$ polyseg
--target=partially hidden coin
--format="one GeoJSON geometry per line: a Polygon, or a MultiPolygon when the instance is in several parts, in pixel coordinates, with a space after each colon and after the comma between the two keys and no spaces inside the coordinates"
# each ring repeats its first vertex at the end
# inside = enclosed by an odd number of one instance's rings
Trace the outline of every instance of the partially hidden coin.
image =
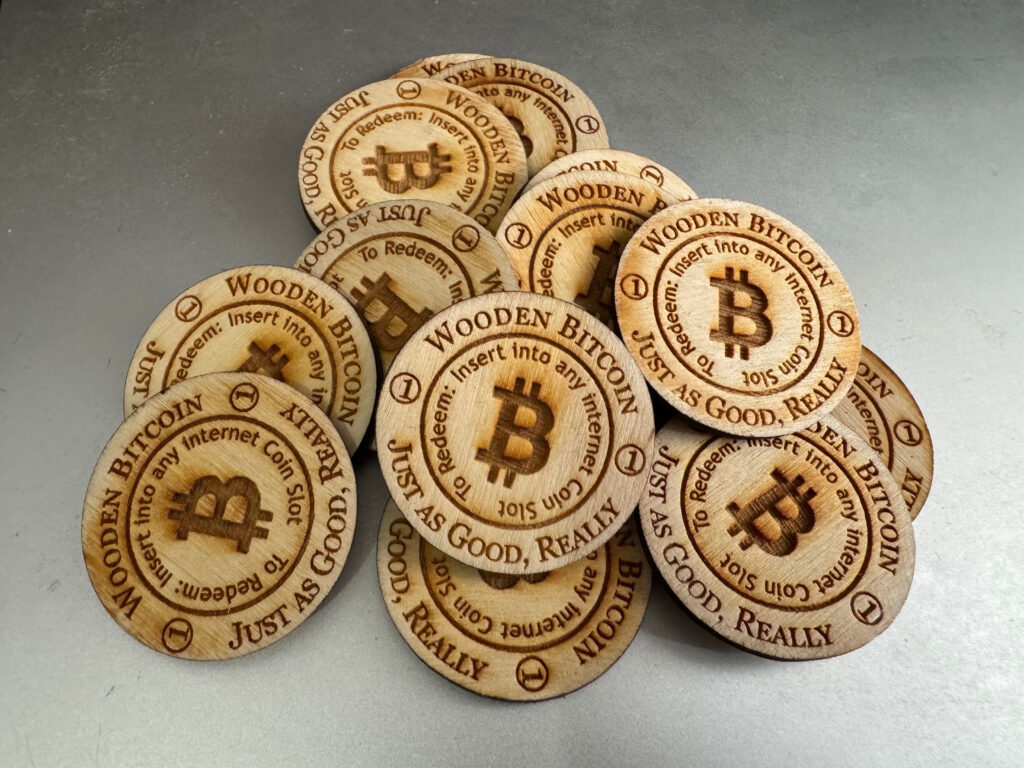
{"type": "Polygon", "coordinates": [[[301,197],[309,218],[321,230],[345,215],[378,201],[415,198],[453,206],[493,232],[527,178],[525,153],[521,141],[497,107],[467,90],[439,80],[410,78],[374,82],[341,98],[320,116],[308,135],[301,150],[298,175],[301,197]]]}
{"type": "Polygon", "coordinates": [[[643,379],[621,342],[602,324],[572,304],[538,294],[511,292],[475,297],[454,305],[425,322],[397,355],[382,388],[376,423],[376,445],[384,477],[398,506],[425,540],[455,559],[485,570],[517,575],[547,572],[579,560],[606,543],[630,516],[641,493],[651,457],[653,429],[652,404],[643,379]]]}
{"type": "Polygon", "coordinates": [[[509,120],[519,135],[525,149],[531,176],[559,157],[585,149],[602,149],[608,147],[608,137],[604,122],[590,98],[574,83],[559,73],[536,64],[509,58],[484,58],[455,64],[435,74],[432,78],[467,88],[497,106],[509,120]]]}
{"type": "Polygon", "coordinates": [[[916,519],[930,491],[933,473],[933,449],[931,437],[923,415],[912,394],[896,373],[865,346],[862,350],[856,377],[844,400],[837,405],[832,415],[850,427],[878,453],[898,483],[912,518],[916,519]]]}
{"type": "Polygon", "coordinates": [[[376,363],[370,337],[357,311],[342,294],[302,271],[278,266],[249,266],[218,273],[186,289],[159,314],[143,337],[133,357],[125,385],[124,404],[126,416],[153,395],[178,382],[206,373],[232,371],[256,373],[282,381],[313,400],[331,419],[351,454],[360,443],[372,417],[377,382],[376,363]]]}
{"type": "Polygon", "coordinates": [[[413,77],[427,78],[436,74],[440,71],[454,64],[486,57],[482,54],[466,53],[450,53],[425,57],[404,67],[388,79],[400,79],[413,77]]]}
{"type": "Polygon", "coordinates": [[[717,199],[698,199],[675,205],[649,218],[623,251],[614,288],[617,317],[624,341],[654,389],[684,415],[713,428],[733,434],[767,436],[795,432],[830,412],[845,396],[853,382],[860,353],[860,331],[857,310],[844,278],[824,250],[793,223],[767,210],[748,203],[717,199]]]}
{"type": "Polygon", "coordinates": [[[849,428],[830,416],[806,429],[786,436],[744,438],[696,431],[677,419],[658,432],[652,470],[640,506],[641,524],[652,559],[673,592],[694,617],[729,642],[759,654],[781,659],[804,660],[837,656],[862,646],[890,626],[908,596],[914,569],[915,549],[910,517],[896,483],[875,452],[849,428]]]}
{"type": "Polygon", "coordinates": [[[528,181],[521,194],[525,194],[539,183],[563,174],[584,171],[600,171],[613,172],[642,179],[660,188],[669,196],[679,201],[686,201],[698,197],[691,187],[670,169],[650,159],[631,152],[613,149],[593,149],[576,152],[556,159],[543,168],[528,181]]]}
{"type": "Polygon", "coordinates": [[[520,197],[502,222],[497,236],[524,288],[575,303],[610,327],[615,328],[614,301],[615,276],[621,254],[635,232],[649,217],[677,200],[659,188],[638,178],[611,172],[580,171],[556,176],[542,182],[520,197]]]}
{"type": "Polygon", "coordinates": [[[548,573],[521,576],[482,571],[457,561],[423,541],[392,501],[384,512],[378,536],[377,561],[382,596],[394,623],[412,650],[431,668],[449,680],[478,694],[507,700],[534,701],[564,695],[597,679],[626,651],[641,622],[650,596],[651,570],[634,520],[627,523],[603,546],[574,563],[548,573]]]}
{"type": "Polygon", "coordinates": [[[105,609],[125,631],[154,650],[180,658],[202,660],[236,657],[267,647],[295,629],[323,600],[336,582],[348,554],[356,521],[356,494],[352,469],[345,446],[327,416],[296,390],[271,378],[249,373],[213,373],[187,379],[150,398],[129,415],[106,445],[90,480],[82,517],[82,547],[90,580],[105,609]]]}

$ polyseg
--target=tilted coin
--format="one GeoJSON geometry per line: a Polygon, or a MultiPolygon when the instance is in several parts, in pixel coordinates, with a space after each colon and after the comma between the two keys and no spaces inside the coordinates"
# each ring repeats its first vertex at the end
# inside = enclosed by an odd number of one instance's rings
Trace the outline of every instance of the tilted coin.
{"type": "Polygon", "coordinates": [[[525,149],[531,176],[559,157],[585,149],[608,148],[608,138],[605,126],[593,102],[577,85],[559,73],[533,63],[507,58],[484,58],[452,65],[436,74],[432,78],[467,88],[499,107],[518,133],[525,149]]]}
{"type": "Polygon", "coordinates": [[[210,277],[186,289],[161,312],[143,336],[131,363],[125,386],[124,405],[126,416],[151,396],[177,382],[205,373],[231,371],[257,373],[285,382],[313,400],[330,417],[351,454],[366,432],[373,410],[377,379],[376,363],[369,335],[358,313],[345,297],[308,274],[280,266],[252,266],[228,270],[210,277]]]}
{"type": "Polygon", "coordinates": [[[906,599],[913,577],[915,550],[910,517],[896,483],[875,452],[849,428],[830,416],[804,430],[787,436],[745,438],[694,431],[678,419],[659,431],[648,485],[639,505],[641,522],[651,556],[669,586],[692,615],[726,640],[759,654],[782,659],[815,659],[840,655],[867,643],[890,625],[906,599]]]}
{"type": "Polygon", "coordinates": [[[319,117],[302,146],[298,175],[301,197],[309,218],[321,230],[339,218],[375,202],[399,199],[422,199],[453,206],[493,232],[526,179],[526,158],[520,139],[499,110],[481,97],[439,80],[409,78],[374,82],[341,98],[319,117]]]}
{"type": "Polygon", "coordinates": [[[794,432],[817,421],[842,401],[855,378],[860,351],[860,331],[856,306],[841,273],[820,246],[791,222],[759,206],[730,200],[700,199],[675,205],[649,218],[626,247],[620,260],[615,287],[616,312],[623,339],[654,389],[681,413],[715,429],[734,434],[768,436],[794,432]]]}
{"type": "Polygon", "coordinates": [[[613,149],[592,149],[577,152],[556,159],[532,176],[522,191],[523,195],[539,183],[559,175],[582,171],[602,171],[613,172],[640,178],[660,188],[668,195],[681,202],[699,197],[679,176],[664,166],[650,159],[631,152],[613,149]]]}
{"type": "Polygon", "coordinates": [[[482,54],[464,53],[451,53],[425,57],[401,69],[388,79],[398,79],[414,77],[427,78],[454,64],[486,57],[482,54]]]}
{"type": "Polygon", "coordinates": [[[574,563],[548,573],[520,576],[481,571],[451,558],[422,539],[392,501],[384,512],[378,535],[377,563],[382,595],[392,619],[410,648],[432,669],[458,685],[482,695],[517,701],[541,700],[566,694],[595,680],[620,658],[634,637],[644,615],[650,593],[651,571],[635,521],[628,522],[603,546],[574,563]]]}
{"type": "Polygon", "coordinates": [[[550,571],[585,557],[610,539],[634,510],[649,466],[653,436],[652,406],[644,380],[619,340],[605,326],[572,304],[533,293],[507,292],[472,298],[454,305],[425,322],[396,356],[383,386],[377,413],[376,443],[383,474],[396,503],[425,540],[453,558],[486,570],[518,575],[550,571]]]}
{"type": "Polygon", "coordinates": [[[321,603],[336,581],[349,552],[356,519],[356,497],[353,473],[346,448],[327,416],[296,390],[271,378],[249,373],[213,373],[187,379],[148,399],[128,416],[106,445],[91,478],[82,516],[82,546],[89,577],[105,609],[126,632],[156,651],[186,659],[224,659],[262,649],[291,632],[321,603]]]}

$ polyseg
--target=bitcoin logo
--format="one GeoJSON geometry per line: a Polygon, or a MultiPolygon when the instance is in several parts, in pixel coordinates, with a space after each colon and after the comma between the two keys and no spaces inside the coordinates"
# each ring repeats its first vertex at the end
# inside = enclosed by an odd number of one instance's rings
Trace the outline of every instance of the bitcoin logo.
{"type": "Polygon", "coordinates": [[[289,357],[283,353],[275,359],[275,355],[281,351],[277,344],[272,344],[266,351],[254,341],[249,343],[248,350],[251,356],[236,370],[240,372],[260,373],[284,382],[283,368],[289,361],[289,357]]]}
{"type": "Polygon", "coordinates": [[[511,487],[517,474],[532,474],[538,471],[546,464],[550,451],[550,443],[544,438],[552,430],[554,419],[552,409],[539,398],[540,382],[532,382],[529,394],[525,393],[526,379],[516,378],[513,390],[495,385],[492,396],[502,401],[493,435],[487,449],[478,449],[475,459],[491,465],[486,479],[493,484],[503,468],[506,472],[503,484],[506,488],[511,487]],[[509,441],[513,436],[530,444],[530,452],[525,456],[508,455],[509,441]],[[527,409],[534,414],[534,423],[528,426],[517,423],[516,418],[520,409],[527,409]]]}
{"type": "Polygon", "coordinates": [[[809,503],[817,494],[814,489],[799,490],[805,480],[798,474],[792,481],[788,479],[777,467],[770,474],[776,485],[741,508],[734,501],[728,504],[727,509],[736,521],[726,529],[731,536],[746,533],[739,543],[740,549],[745,550],[755,543],[766,553],[777,556],[789,555],[797,545],[797,534],[807,533],[813,528],[815,521],[814,512],[809,503]],[[759,526],[758,521],[767,513],[776,525],[759,526]]]}
{"type": "Polygon", "coordinates": [[[442,174],[452,171],[451,166],[444,164],[451,160],[451,154],[438,154],[438,143],[431,143],[425,151],[397,152],[387,152],[385,146],[376,145],[374,156],[363,158],[363,164],[375,166],[363,170],[363,175],[375,177],[381,188],[390,194],[404,194],[411,186],[420,189],[427,189],[436,184],[442,174]],[[402,176],[397,179],[390,177],[390,166],[401,166],[402,176]],[[427,165],[427,173],[422,176],[416,172],[416,164],[427,165]]]}
{"type": "Polygon", "coordinates": [[[191,532],[235,540],[237,552],[248,553],[252,538],[267,538],[268,530],[256,524],[261,521],[270,521],[273,517],[272,512],[259,509],[260,493],[255,483],[248,478],[237,476],[224,483],[217,477],[208,475],[196,479],[187,494],[173,493],[173,502],[184,506],[180,509],[169,509],[168,514],[169,519],[178,521],[176,536],[180,540],[187,540],[191,532]],[[237,497],[243,498],[245,506],[241,521],[227,519],[228,502],[237,497]],[[214,508],[211,515],[199,514],[197,506],[206,495],[214,497],[214,508]]]}
{"type": "Polygon", "coordinates": [[[525,127],[522,121],[517,117],[508,113],[503,111],[504,116],[508,119],[514,129],[519,136],[523,145],[527,157],[529,158],[533,152],[533,145],[532,141],[525,132],[525,127]]]}
{"type": "Polygon", "coordinates": [[[539,583],[547,578],[548,573],[546,572],[521,576],[512,574],[505,574],[477,569],[482,580],[490,587],[497,590],[504,590],[512,588],[521,580],[531,584],[539,583]]]}
{"type": "Polygon", "coordinates": [[[585,309],[607,325],[611,323],[614,304],[613,296],[615,273],[623,245],[619,242],[613,240],[606,248],[596,244],[592,249],[592,253],[598,260],[586,294],[578,294],[575,299],[575,303],[585,309]]]}
{"type": "Polygon", "coordinates": [[[355,307],[369,323],[379,346],[382,350],[392,352],[399,350],[409,338],[432,314],[428,309],[418,312],[391,290],[391,277],[385,272],[375,282],[366,277],[361,280],[362,289],[354,288],[351,292],[356,302],[355,307]],[[373,321],[370,316],[370,307],[375,301],[385,308],[378,318],[373,321]]]}
{"type": "Polygon", "coordinates": [[[718,328],[710,331],[710,340],[725,343],[725,356],[731,359],[734,355],[734,348],[738,346],[741,359],[745,360],[749,359],[749,347],[761,347],[770,340],[773,332],[772,323],[764,311],[768,305],[767,296],[761,288],[749,282],[747,270],[740,270],[739,280],[734,279],[734,268],[725,267],[725,278],[711,277],[710,284],[719,290],[719,319],[718,328]],[[736,327],[736,317],[748,319],[755,326],[752,333],[738,333],[736,327]],[[749,303],[745,305],[737,304],[737,293],[745,294],[749,303]]]}

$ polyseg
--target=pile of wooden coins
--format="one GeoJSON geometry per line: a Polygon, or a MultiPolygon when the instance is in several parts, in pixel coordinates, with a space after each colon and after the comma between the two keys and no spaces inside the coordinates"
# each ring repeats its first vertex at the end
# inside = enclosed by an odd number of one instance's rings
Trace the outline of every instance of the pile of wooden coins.
{"type": "Polygon", "coordinates": [[[224,659],[266,647],[296,628],[328,594],[343,568],[357,521],[351,452],[375,449],[391,496],[379,524],[377,562],[383,603],[409,647],[434,670],[470,691],[510,700],[537,700],[565,694],[597,678],[624,653],[642,622],[655,569],[693,617],[728,642],[763,656],[795,660],[828,658],[858,648],[890,626],[909,592],[914,566],[913,519],[927,498],[932,472],[932,444],[921,412],[899,377],[861,344],[857,307],[836,264],[808,234],[781,216],[749,203],[699,196],[671,170],[637,154],[611,149],[598,109],[578,86],[557,72],[521,60],[455,54],[428,58],[341,97],[316,120],[300,152],[298,179],[303,206],[319,233],[290,267],[252,265],[211,276],[185,290],[158,315],[137,348],[125,386],[125,420],[104,449],[88,489],[81,528],[86,566],[102,605],[123,628],[152,649],[186,659],[224,659]]]}

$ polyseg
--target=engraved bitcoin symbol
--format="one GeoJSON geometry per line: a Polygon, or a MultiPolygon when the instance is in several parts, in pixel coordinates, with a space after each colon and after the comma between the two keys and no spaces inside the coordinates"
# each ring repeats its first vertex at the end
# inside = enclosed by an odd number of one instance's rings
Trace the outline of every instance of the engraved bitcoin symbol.
{"type": "Polygon", "coordinates": [[[762,346],[770,340],[773,332],[772,323],[764,311],[768,305],[767,296],[761,288],[749,282],[747,270],[740,270],[739,280],[734,279],[734,268],[725,267],[725,278],[711,277],[710,284],[719,290],[719,317],[718,328],[710,330],[710,340],[725,343],[725,356],[731,359],[734,355],[734,348],[739,347],[741,360],[749,359],[749,348],[762,346]],[[751,333],[738,333],[735,326],[736,317],[744,318],[752,322],[755,330],[751,333]],[[736,303],[738,293],[745,294],[750,304],[742,305],[736,303]]]}
{"type": "Polygon", "coordinates": [[[629,476],[636,476],[644,469],[646,462],[645,454],[640,447],[632,444],[626,444],[617,451],[615,457],[615,464],[618,470],[623,474],[629,476]]]}
{"type": "Polygon", "coordinates": [[[600,127],[599,121],[594,117],[590,115],[582,115],[576,120],[575,124],[581,133],[588,134],[592,134],[598,131],[600,127]]]}
{"type": "Polygon", "coordinates": [[[396,375],[392,379],[389,388],[390,395],[398,402],[404,404],[408,404],[414,402],[418,399],[421,390],[421,386],[417,377],[409,373],[402,372],[396,375]]]}
{"type": "Polygon", "coordinates": [[[193,629],[189,621],[183,618],[175,618],[167,622],[162,632],[162,643],[167,650],[173,653],[178,653],[184,650],[191,644],[193,637],[193,629]]]}
{"type": "Polygon", "coordinates": [[[382,350],[391,352],[399,350],[409,338],[432,314],[428,309],[418,312],[391,290],[391,277],[385,272],[375,282],[366,277],[361,280],[362,289],[354,288],[351,293],[356,302],[355,307],[369,323],[379,346],[382,350]],[[383,312],[374,320],[370,315],[370,309],[374,302],[384,306],[383,312]]]}
{"type": "Polygon", "coordinates": [[[273,520],[273,512],[260,509],[260,493],[255,483],[250,478],[235,476],[225,483],[215,476],[210,475],[197,478],[187,494],[175,492],[172,496],[174,503],[184,505],[181,509],[168,509],[168,519],[179,521],[176,533],[178,540],[187,540],[191,532],[235,540],[237,552],[247,553],[253,538],[267,538],[268,530],[256,524],[261,521],[273,520]],[[227,519],[228,503],[234,498],[243,498],[245,506],[241,521],[227,519]],[[213,496],[214,508],[210,515],[200,514],[196,507],[204,496],[213,496]]]}
{"type": "Polygon", "coordinates": [[[527,157],[531,157],[533,150],[533,145],[532,141],[525,132],[525,127],[521,120],[515,116],[503,111],[504,116],[508,119],[514,129],[519,136],[523,145],[527,157]]]}
{"type": "Polygon", "coordinates": [[[498,573],[477,569],[482,580],[489,586],[498,590],[505,590],[513,587],[521,580],[531,584],[539,583],[548,577],[548,572],[520,576],[509,574],[498,573]]]}
{"type": "Polygon", "coordinates": [[[835,310],[827,316],[827,324],[830,330],[836,335],[844,338],[850,336],[853,332],[855,328],[854,323],[850,315],[841,310],[835,310]]]}
{"type": "Polygon", "coordinates": [[[787,556],[796,548],[798,533],[809,533],[815,523],[814,511],[808,502],[817,495],[815,490],[809,488],[801,492],[800,487],[805,481],[800,475],[789,481],[777,467],[770,473],[775,485],[742,508],[732,501],[728,504],[727,509],[736,521],[726,529],[731,536],[746,533],[739,543],[741,549],[746,551],[754,542],[766,553],[777,556],[787,556]],[[770,516],[775,525],[758,526],[758,521],[766,514],[770,516]]]}
{"type": "Polygon", "coordinates": [[[535,656],[526,656],[518,664],[516,670],[516,678],[519,685],[524,689],[531,692],[536,692],[542,690],[548,682],[549,672],[547,667],[543,660],[535,656]]]}
{"type": "Polygon", "coordinates": [[[531,474],[537,472],[546,464],[550,451],[550,443],[544,438],[552,430],[554,419],[552,409],[543,401],[539,399],[540,382],[532,382],[529,394],[525,393],[526,379],[516,378],[513,391],[496,385],[492,395],[502,401],[490,445],[485,449],[478,449],[475,459],[491,465],[486,479],[493,484],[503,468],[506,472],[503,484],[505,488],[510,488],[517,474],[531,474]],[[530,453],[525,456],[508,455],[509,440],[512,436],[530,444],[530,453]],[[527,427],[516,422],[516,418],[520,409],[526,409],[534,413],[534,423],[527,427]]]}
{"type": "Polygon", "coordinates": [[[199,316],[202,309],[202,303],[198,298],[192,295],[187,295],[179,299],[175,306],[175,315],[181,322],[189,322],[199,316]]]}
{"type": "Polygon", "coordinates": [[[421,92],[421,88],[419,84],[411,80],[404,80],[396,85],[396,92],[399,97],[408,100],[413,99],[419,96],[421,92]]]}
{"type": "Polygon", "coordinates": [[[519,248],[526,248],[532,241],[532,233],[529,228],[520,223],[516,222],[508,226],[505,231],[505,238],[508,243],[514,247],[519,248]]]}
{"type": "Polygon", "coordinates": [[[246,382],[234,386],[229,396],[229,401],[233,408],[240,412],[246,412],[252,410],[258,402],[259,398],[259,391],[253,384],[246,382]]]}
{"type": "Polygon", "coordinates": [[[275,355],[281,351],[277,344],[272,344],[266,351],[254,341],[249,343],[248,350],[251,356],[236,370],[240,372],[261,373],[284,382],[283,368],[289,361],[289,357],[283,353],[275,359],[275,355]]]}
{"type": "Polygon", "coordinates": [[[641,276],[635,273],[630,273],[623,276],[619,284],[622,293],[628,298],[635,300],[639,300],[645,298],[648,292],[648,285],[645,279],[641,276]]]}
{"type": "Polygon", "coordinates": [[[858,620],[867,625],[872,626],[878,624],[884,617],[884,611],[878,598],[871,593],[862,591],[855,594],[851,600],[851,611],[858,620]]]}
{"type": "Polygon", "coordinates": [[[472,225],[466,224],[456,229],[452,236],[452,244],[455,249],[461,252],[467,252],[476,247],[480,239],[480,233],[478,229],[472,225]]]}
{"type": "Polygon", "coordinates": [[[652,165],[648,165],[641,169],[639,174],[640,178],[648,180],[660,187],[664,185],[664,176],[660,169],[652,165]]]}
{"type": "Polygon", "coordinates": [[[452,171],[451,166],[443,164],[451,160],[451,154],[438,154],[438,143],[431,143],[425,151],[395,152],[387,152],[384,145],[376,145],[374,156],[363,158],[363,164],[375,166],[363,170],[363,175],[376,177],[380,187],[390,194],[400,194],[406,192],[412,186],[418,189],[426,189],[432,187],[439,179],[442,174],[452,171]],[[392,165],[400,166],[403,172],[402,178],[392,179],[389,172],[392,165]],[[416,164],[427,165],[427,174],[421,176],[416,171],[416,164]]]}
{"type": "Polygon", "coordinates": [[[599,245],[593,246],[592,253],[598,260],[586,294],[578,294],[575,299],[575,303],[582,307],[607,325],[611,323],[614,304],[613,299],[613,289],[615,273],[622,247],[622,243],[613,240],[606,248],[599,245]]]}
{"type": "Polygon", "coordinates": [[[895,436],[897,440],[907,446],[912,447],[919,445],[923,439],[923,432],[919,426],[913,422],[904,419],[899,421],[894,425],[893,430],[895,436]]]}

